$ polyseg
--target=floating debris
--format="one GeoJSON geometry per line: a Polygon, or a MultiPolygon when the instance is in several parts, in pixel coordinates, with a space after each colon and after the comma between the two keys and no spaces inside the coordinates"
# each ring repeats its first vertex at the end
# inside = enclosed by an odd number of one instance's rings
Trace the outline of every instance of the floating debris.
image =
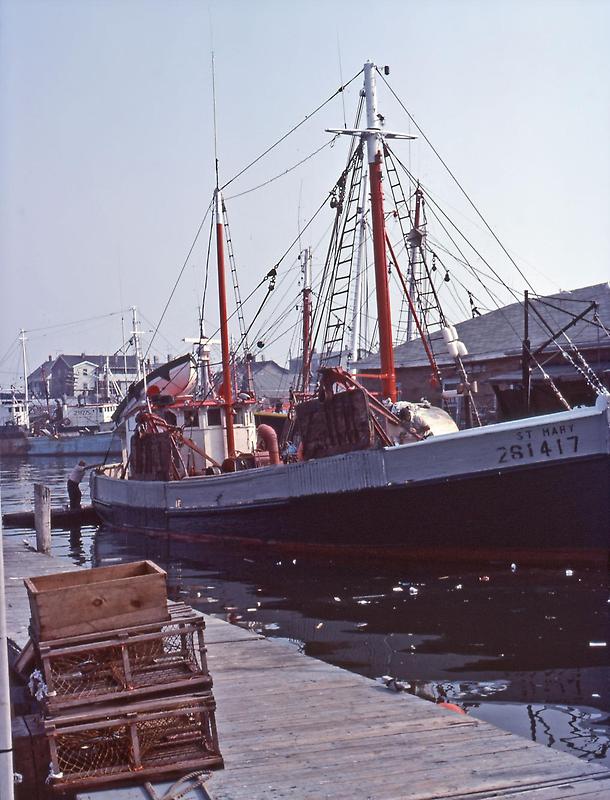
{"type": "Polygon", "coordinates": [[[407,691],[412,687],[408,682],[399,680],[389,675],[385,675],[380,677],[376,678],[376,681],[381,683],[391,690],[396,692],[407,691]]]}

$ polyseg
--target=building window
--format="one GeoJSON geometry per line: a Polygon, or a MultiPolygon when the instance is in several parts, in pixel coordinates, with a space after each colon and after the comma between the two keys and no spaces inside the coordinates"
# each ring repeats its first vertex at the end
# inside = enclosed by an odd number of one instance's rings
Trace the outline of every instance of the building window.
{"type": "Polygon", "coordinates": [[[83,368],[82,371],[82,375],[84,376],[88,375],[88,370],[87,368],[83,368]]]}
{"type": "Polygon", "coordinates": [[[207,414],[207,423],[209,427],[216,426],[221,426],[222,423],[221,418],[221,413],[220,409],[208,409],[207,414]]]}

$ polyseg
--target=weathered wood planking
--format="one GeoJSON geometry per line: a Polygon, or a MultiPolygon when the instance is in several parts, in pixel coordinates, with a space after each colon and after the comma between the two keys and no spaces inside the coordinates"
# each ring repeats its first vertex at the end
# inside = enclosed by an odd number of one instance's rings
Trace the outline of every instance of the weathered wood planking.
{"type": "MultiPolygon", "coordinates": [[[[375,682],[305,656],[293,648],[207,616],[205,636],[216,701],[220,744],[225,760],[225,770],[213,774],[207,783],[210,797],[217,800],[413,800],[604,800],[610,797],[610,771],[504,731],[472,717],[459,715],[407,694],[391,692],[375,682]]],[[[22,577],[75,569],[70,562],[28,551],[19,537],[5,537],[5,565],[9,636],[23,647],[28,637],[29,605],[22,577]]],[[[133,795],[126,789],[81,792],[79,800],[122,800],[133,795]]]]}

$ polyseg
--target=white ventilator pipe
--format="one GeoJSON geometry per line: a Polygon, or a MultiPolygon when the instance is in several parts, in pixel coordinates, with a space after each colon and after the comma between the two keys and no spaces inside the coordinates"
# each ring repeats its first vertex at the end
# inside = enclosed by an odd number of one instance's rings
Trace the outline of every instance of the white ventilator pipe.
{"type": "Polygon", "coordinates": [[[0,799],[5,800],[14,800],[14,777],[10,703],[10,696],[6,616],[4,564],[3,555],[3,537],[1,507],[1,496],[0,499],[0,799]]]}

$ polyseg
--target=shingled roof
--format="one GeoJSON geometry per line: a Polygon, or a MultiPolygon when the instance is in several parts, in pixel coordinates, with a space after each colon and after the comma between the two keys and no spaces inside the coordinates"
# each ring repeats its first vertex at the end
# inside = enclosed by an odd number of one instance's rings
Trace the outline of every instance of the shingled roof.
{"type": "MultiPolygon", "coordinates": [[[[522,303],[516,302],[502,308],[460,323],[455,326],[459,337],[467,347],[468,353],[466,360],[470,363],[520,355],[524,315],[522,303]]],[[[536,301],[531,301],[555,332],[569,322],[574,314],[582,313],[590,303],[597,302],[599,318],[610,330],[610,285],[608,282],[546,296],[540,299],[551,304],[555,309],[536,301]]],[[[428,361],[421,339],[414,339],[394,349],[395,367],[400,368],[428,366],[428,361]]],[[[567,332],[571,341],[582,349],[596,347],[599,343],[600,329],[591,323],[592,311],[586,319],[578,322],[567,332]]],[[[532,351],[550,338],[550,333],[533,311],[529,313],[529,333],[532,351]]],[[[447,352],[441,332],[437,331],[431,335],[432,346],[439,365],[453,363],[447,352]]],[[[379,353],[357,362],[358,369],[380,369],[379,353]]],[[[610,341],[601,330],[602,344],[609,345],[610,341]]],[[[550,344],[548,351],[554,349],[550,344]]]]}
{"type": "MultiPolygon", "coordinates": [[[[28,382],[33,383],[43,380],[43,369],[45,378],[49,378],[54,368],[58,361],[62,360],[67,366],[71,368],[80,363],[87,362],[94,364],[99,369],[103,371],[105,368],[107,356],[103,355],[88,355],[84,354],[78,355],[66,354],[62,354],[53,359],[45,362],[28,375],[28,382]]],[[[122,355],[112,355],[108,357],[110,370],[115,373],[124,373],[125,367],[125,357],[122,355]]],[[[137,369],[137,360],[135,355],[126,355],[127,373],[135,373],[137,369]]]]}

